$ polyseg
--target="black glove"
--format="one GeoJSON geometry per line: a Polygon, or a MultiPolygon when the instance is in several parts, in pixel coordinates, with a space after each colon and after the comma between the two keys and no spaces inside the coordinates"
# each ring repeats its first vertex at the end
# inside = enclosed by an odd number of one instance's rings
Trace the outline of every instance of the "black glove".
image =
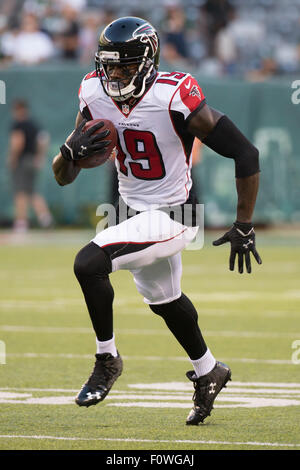
{"type": "Polygon", "coordinates": [[[89,128],[87,131],[83,132],[83,129],[88,120],[84,119],[81,123],[73,132],[70,138],[60,148],[61,153],[63,158],[68,161],[84,159],[96,153],[105,153],[107,146],[112,142],[108,140],[101,140],[104,138],[111,132],[108,129],[103,132],[92,135],[96,130],[100,129],[104,125],[103,121],[100,122],[89,128]]]}
{"type": "Polygon", "coordinates": [[[239,273],[243,273],[243,268],[244,258],[245,256],[245,263],[248,273],[251,273],[251,266],[250,253],[251,251],[258,264],[262,264],[262,261],[256,249],[255,244],[255,234],[253,225],[250,223],[242,223],[237,221],[233,224],[232,228],[221,237],[213,242],[213,246],[218,246],[223,244],[227,242],[231,242],[231,250],[229,264],[229,269],[233,272],[235,261],[236,255],[238,255],[238,263],[239,273]]]}

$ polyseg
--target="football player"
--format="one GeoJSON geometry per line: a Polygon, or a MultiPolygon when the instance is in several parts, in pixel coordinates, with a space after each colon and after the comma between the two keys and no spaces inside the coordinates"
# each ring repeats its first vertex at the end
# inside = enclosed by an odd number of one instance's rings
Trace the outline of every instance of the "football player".
{"type": "Polygon", "coordinates": [[[152,311],[161,317],[189,357],[193,367],[186,375],[194,384],[193,406],[186,420],[187,425],[197,425],[210,415],[215,398],[231,377],[230,367],[217,360],[207,346],[199,328],[197,311],[191,301],[181,290],[180,284],[182,271],[181,252],[196,236],[198,227],[194,217],[179,221],[165,210],[166,206],[182,211],[189,203],[193,215],[197,202],[194,198],[191,177],[191,151],[195,136],[220,155],[234,160],[238,200],[236,220],[230,230],[213,244],[231,243],[229,267],[233,271],[237,255],[239,272],[251,272],[251,252],[259,265],[261,261],[255,247],[255,235],[252,219],[259,183],[259,164],[258,151],[227,116],[207,106],[203,92],[194,77],[185,72],[159,72],[159,37],[152,25],[141,18],[125,17],[112,22],[101,32],[96,60],[96,70],[85,76],[79,90],[80,109],[77,116],[75,129],[60,149],[60,153],[54,158],[53,169],[57,182],[61,185],[71,184],[81,170],[75,164],[77,160],[106,150],[109,140],[108,131],[101,131],[101,122],[84,132],[86,120],[106,118],[113,122],[119,133],[118,153],[116,161],[121,199],[132,215],[99,233],[77,253],[74,265],[75,274],[81,286],[96,336],[97,353],[94,369],[75,399],[78,405],[87,407],[103,400],[122,371],[122,360],[116,346],[113,328],[113,304],[114,292],[109,277],[110,273],[120,269],[131,270],[137,288],[152,311]]]}

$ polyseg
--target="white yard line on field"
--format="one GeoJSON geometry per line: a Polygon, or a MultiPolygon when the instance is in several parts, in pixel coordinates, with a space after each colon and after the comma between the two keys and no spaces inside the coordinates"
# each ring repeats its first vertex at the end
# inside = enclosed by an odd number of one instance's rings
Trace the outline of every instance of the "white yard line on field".
{"type": "MultiPolygon", "coordinates": [[[[300,290],[286,290],[288,291],[278,292],[273,291],[269,292],[247,291],[202,292],[185,292],[193,301],[206,302],[240,302],[241,300],[256,301],[265,300],[278,302],[281,301],[293,300],[295,302],[300,299],[300,290]]],[[[69,306],[84,306],[84,300],[81,298],[57,298],[55,299],[46,300],[22,299],[4,299],[0,300],[0,308],[5,309],[25,309],[29,308],[36,309],[57,309],[69,306]]],[[[117,307],[127,307],[130,305],[139,305],[143,301],[137,297],[135,298],[119,298],[114,301],[114,305],[117,307]]]]}
{"type": "MultiPolygon", "coordinates": [[[[215,274],[224,274],[224,266],[219,265],[215,264],[210,265],[208,264],[203,265],[199,264],[184,264],[183,267],[184,276],[189,276],[206,275],[204,276],[215,274]]],[[[299,272],[299,263],[295,262],[273,262],[268,259],[268,264],[264,266],[264,273],[271,273],[273,274],[277,272],[280,273],[292,273],[299,272]]]]}
{"type": "MultiPolygon", "coordinates": [[[[145,400],[153,400],[163,402],[158,405],[153,405],[153,403],[146,403],[146,406],[158,406],[169,407],[168,403],[162,400],[187,401],[190,407],[192,388],[190,384],[181,384],[182,391],[172,392],[172,393],[156,391],[145,392],[145,390],[139,391],[125,391],[111,392],[105,400],[112,400],[120,399],[129,400],[139,400],[138,406],[139,405],[145,406],[145,400]]],[[[300,398],[300,389],[296,390],[245,388],[238,388],[231,386],[222,391],[222,396],[217,398],[217,401],[229,401],[240,402],[243,398],[247,399],[253,395],[263,395],[259,397],[268,400],[271,398],[288,398],[287,405],[289,405],[295,399],[300,398]]],[[[32,398],[32,394],[15,392],[0,389],[0,403],[7,399],[16,399],[32,398]]],[[[67,400],[69,399],[73,401],[74,400],[73,395],[69,397],[62,396],[58,397],[35,397],[34,400],[40,403],[41,401],[55,398],[55,404],[57,404],[57,399],[67,400]]],[[[130,402],[124,404],[120,404],[120,406],[130,406],[130,402]]],[[[120,403],[116,403],[109,406],[116,406],[120,403]]],[[[30,400],[26,400],[25,403],[30,403],[30,400]]],[[[19,402],[14,400],[12,403],[17,403],[19,402]]],[[[72,394],[79,392],[73,391],[72,394]]],[[[297,400],[297,404],[299,404],[299,400],[297,400]]]]}
{"type": "MultiPolygon", "coordinates": [[[[222,392],[234,393],[234,391],[238,390],[238,392],[243,391],[243,393],[254,392],[261,392],[261,387],[268,392],[266,393],[271,393],[275,390],[279,391],[281,388],[281,393],[288,394],[290,389],[294,392],[300,393],[300,383],[284,382],[250,382],[230,381],[230,386],[222,392]]],[[[157,383],[143,383],[127,384],[130,390],[126,390],[127,394],[133,394],[137,393],[137,390],[146,390],[148,394],[152,391],[157,394],[157,389],[161,394],[163,393],[168,394],[173,393],[175,394],[183,391],[190,392],[192,389],[192,385],[188,382],[159,382],[157,383]]],[[[19,392],[46,392],[77,393],[78,389],[58,388],[41,388],[7,387],[0,387],[0,391],[6,391],[13,390],[19,392]]],[[[122,394],[126,391],[112,390],[109,396],[122,394]]]]}
{"type": "Polygon", "coordinates": [[[242,300],[255,301],[260,300],[267,301],[275,301],[291,299],[294,301],[300,298],[300,290],[288,290],[280,292],[270,291],[264,291],[260,292],[256,291],[237,291],[239,292],[232,291],[202,292],[204,293],[186,291],[186,295],[195,301],[214,302],[229,302],[234,301],[238,302],[242,300]]]}
{"type": "MultiPolygon", "coordinates": [[[[15,358],[34,358],[32,359],[41,358],[50,359],[54,358],[71,359],[88,359],[90,360],[94,357],[90,354],[59,353],[39,353],[30,352],[26,353],[7,353],[5,356],[15,358]]],[[[234,362],[247,363],[279,365],[293,365],[292,360],[278,359],[266,359],[244,358],[224,358],[223,361],[234,362]]],[[[124,360],[131,360],[154,361],[175,361],[184,362],[188,361],[188,358],[183,356],[175,356],[171,357],[163,356],[122,356],[124,360]]]]}
{"type": "MultiPolygon", "coordinates": [[[[123,390],[113,390],[107,398],[104,406],[123,408],[161,408],[170,409],[175,408],[188,409],[191,405],[192,383],[187,382],[143,383],[127,384],[127,388],[123,390]]],[[[217,399],[216,408],[248,408],[300,406],[300,384],[282,383],[246,383],[232,382],[217,399]]],[[[12,388],[5,387],[0,390],[0,404],[51,406],[74,405],[74,397],[77,390],[63,389],[44,389],[12,388]],[[49,396],[49,391],[56,394],[49,396]]]]}
{"type": "MultiPolygon", "coordinates": [[[[72,298],[68,299],[30,300],[15,299],[13,300],[4,300],[0,301],[0,310],[15,310],[13,311],[19,310],[23,313],[24,310],[29,310],[33,312],[43,313],[55,310],[59,311],[64,310],[64,314],[74,314],[75,310],[74,307],[78,307],[76,311],[81,312],[81,309],[85,308],[84,300],[72,298]],[[71,305],[73,308],[66,308],[71,305]]],[[[118,298],[114,303],[117,316],[122,315],[130,316],[135,315],[151,316],[151,312],[148,307],[139,299],[129,302],[118,298]]],[[[234,311],[232,307],[224,308],[203,308],[201,305],[198,310],[200,316],[234,316],[241,313],[238,311],[234,311]]],[[[297,311],[292,311],[287,308],[286,310],[267,310],[256,312],[251,312],[252,316],[256,315],[276,318],[285,317],[292,314],[297,315],[297,311]]]]}
{"type": "Polygon", "coordinates": [[[0,438],[7,439],[27,439],[50,440],[82,441],[115,442],[128,442],[151,443],[168,443],[172,444],[176,443],[181,444],[220,445],[250,446],[277,447],[286,447],[290,448],[296,447],[300,447],[300,443],[286,443],[266,442],[244,441],[246,442],[236,441],[228,441],[206,440],[190,440],[186,439],[182,440],[176,439],[177,440],[157,439],[147,439],[125,438],[105,438],[101,437],[99,438],[77,437],[50,436],[44,435],[11,435],[0,435],[0,438]]]}
{"type": "MultiPolygon", "coordinates": [[[[54,299],[43,300],[39,299],[6,299],[0,300],[0,309],[46,309],[65,308],[69,306],[85,306],[84,299],[78,298],[56,298],[54,299]]],[[[122,307],[124,306],[129,308],[128,305],[133,305],[137,304],[141,302],[141,300],[137,299],[130,300],[126,299],[116,299],[113,304],[117,307],[122,307]]]]}
{"type": "MultiPolygon", "coordinates": [[[[300,333],[294,332],[295,333],[283,332],[271,332],[249,331],[228,331],[218,330],[214,331],[204,330],[206,336],[222,337],[253,338],[257,339],[260,338],[288,338],[295,339],[300,338],[300,333]]],[[[92,333],[92,328],[84,327],[46,327],[42,326],[38,327],[33,326],[13,325],[0,325],[0,331],[30,333],[82,333],[92,333]]],[[[122,329],[116,329],[116,333],[127,335],[155,335],[166,336],[170,335],[169,330],[165,329],[122,329]]]]}
{"type": "MultiPolygon", "coordinates": [[[[230,381],[230,389],[226,390],[231,392],[235,387],[246,387],[248,392],[249,388],[256,390],[255,387],[266,387],[270,388],[270,392],[276,388],[283,388],[282,393],[286,393],[286,389],[294,389],[300,391],[300,383],[270,382],[248,382],[230,381]]],[[[189,383],[183,382],[160,382],[156,383],[142,383],[128,384],[128,387],[132,389],[143,390],[159,390],[160,392],[164,390],[169,391],[174,390],[189,390],[189,383]]],[[[29,391],[25,388],[24,391],[29,391]]],[[[22,390],[24,389],[15,389],[18,390],[22,390]]]]}
{"type": "MultiPolygon", "coordinates": [[[[248,408],[271,407],[280,407],[295,406],[299,407],[300,403],[300,400],[294,400],[281,398],[277,399],[267,397],[265,398],[233,396],[231,397],[222,395],[222,398],[217,397],[217,401],[228,402],[232,402],[232,404],[228,403],[221,405],[217,404],[214,408],[248,408]]],[[[154,408],[169,409],[173,408],[180,409],[190,409],[190,403],[172,402],[164,402],[144,401],[140,401],[127,403],[117,402],[106,404],[110,407],[127,408],[154,408]]],[[[13,400],[10,401],[6,400],[2,402],[0,399],[0,403],[13,403],[13,400]]],[[[51,400],[43,399],[44,403],[47,404],[51,400]]],[[[53,405],[60,404],[55,401],[53,405]]],[[[39,400],[37,404],[43,404],[39,400]]],[[[25,402],[21,400],[20,403],[24,404],[25,402]]]]}

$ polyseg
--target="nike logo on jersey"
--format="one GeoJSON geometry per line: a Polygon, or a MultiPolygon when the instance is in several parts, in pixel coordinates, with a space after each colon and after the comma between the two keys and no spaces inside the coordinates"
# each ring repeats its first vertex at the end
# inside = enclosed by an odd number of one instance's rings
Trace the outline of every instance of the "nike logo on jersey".
{"type": "Polygon", "coordinates": [[[190,79],[188,83],[184,85],[186,89],[189,89],[191,84],[191,80],[190,79]]]}

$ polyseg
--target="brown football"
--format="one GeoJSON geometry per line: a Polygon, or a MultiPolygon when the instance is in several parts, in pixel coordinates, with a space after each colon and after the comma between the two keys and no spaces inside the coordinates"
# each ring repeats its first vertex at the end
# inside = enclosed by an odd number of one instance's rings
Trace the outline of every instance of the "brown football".
{"type": "Polygon", "coordinates": [[[95,119],[87,122],[84,127],[83,131],[87,130],[92,126],[96,124],[101,121],[104,122],[104,126],[97,130],[95,133],[101,133],[107,129],[111,132],[102,140],[110,140],[111,142],[106,149],[105,153],[95,154],[89,157],[85,158],[81,160],[77,160],[75,164],[81,168],[94,168],[101,165],[105,163],[114,152],[116,147],[118,138],[117,131],[114,125],[110,120],[104,119],[95,119]]]}

